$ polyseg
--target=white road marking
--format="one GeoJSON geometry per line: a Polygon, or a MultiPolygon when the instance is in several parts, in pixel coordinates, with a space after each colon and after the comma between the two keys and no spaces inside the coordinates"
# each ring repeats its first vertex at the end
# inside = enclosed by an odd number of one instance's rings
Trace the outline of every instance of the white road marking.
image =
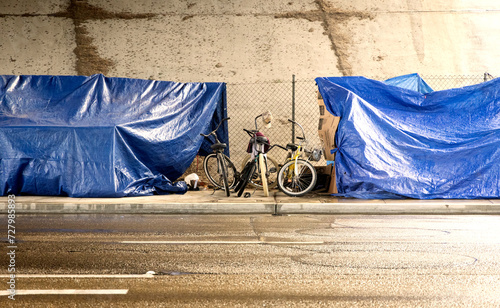
{"type": "MultiPolygon", "coordinates": [[[[128,294],[128,289],[112,289],[96,290],[74,289],[63,289],[61,290],[16,290],[15,293],[16,296],[21,295],[80,295],[97,295],[124,294],[128,294]]],[[[11,295],[10,291],[0,291],[0,296],[6,296],[11,295]]]]}
{"type": "Polygon", "coordinates": [[[273,241],[122,241],[119,243],[130,244],[255,244],[284,244],[290,245],[292,244],[299,245],[322,244],[326,243],[323,241],[319,241],[297,242],[273,241]]]}
{"type": "MultiPolygon", "coordinates": [[[[155,278],[154,274],[17,274],[15,278],[120,278],[118,279],[127,278],[131,278],[135,279],[142,278],[155,278]]],[[[10,278],[10,275],[0,275],[0,278],[10,278]]]]}

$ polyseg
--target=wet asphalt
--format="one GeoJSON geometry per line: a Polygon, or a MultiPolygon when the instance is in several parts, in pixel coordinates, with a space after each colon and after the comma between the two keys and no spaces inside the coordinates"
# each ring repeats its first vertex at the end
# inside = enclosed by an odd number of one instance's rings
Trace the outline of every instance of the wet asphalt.
{"type": "MultiPolygon", "coordinates": [[[[126,294],[82,295],[16,295],[15,301],[0,296],[1,307],[111,307],[370,307],[500,307],[500,217],[492,215],[401,216],[327,215],[109,215],[104,214],[56,215],[19,215],[16,224],[16,289],[20,292],[27,290],[126,290],[126,294]]],[[[8,280],[8,255],[4,252],[0,257],[2,280],[8,280]]],[[[6,217],[2,216],[0,224],[7,225],[6,217]]]]}

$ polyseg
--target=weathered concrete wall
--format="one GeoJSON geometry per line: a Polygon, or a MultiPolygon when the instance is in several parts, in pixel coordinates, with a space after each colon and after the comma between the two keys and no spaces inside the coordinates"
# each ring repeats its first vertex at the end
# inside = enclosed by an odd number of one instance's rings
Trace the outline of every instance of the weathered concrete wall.
{"type": "Polygon", "coordinates": [[[76,47],[73,23],[71,19],[62,17],[58,18],[50,16],[67,8],[67,1],[54,0],[33,2],[29,1],[0,1],[0,74],[76,74],[75,66],[76,56],[73,51],[76,47]]]}
{"type": "Polygon", "coordinates": [[[213,81],[242,82],[288,80],[293,73],[302,78],[331,75],[358,75],[390,77],[411,72],[426,74],[480,74],[486,71],[499,76],[498,59],[500,55],[499,41],[500,11],[495,0],[462,1],[400,0],[365,1],[361,0],[295,0],[279,1],[257,0],[191,0],[187,1],[133,0],[110,1],[92,0],[2,0],[0,6],[0,74],[83,74],[104,73],[109,76],[118,76],[183,81],[213,81]]]}
{"type": "Polygon", "coordinates": [[[348,1],[340,0],[320,0],[325,4],[324,11],[338,10],[356,14],[349,18],[338,18],[333,14],[327,20],[333,42],[338,42],[339,63],[343,66],[341,71],[346,74],[389,76],[395,76],[410,72],[418,72],[425,75],[436,74],[445,74],[457,75],[482,73],[487,71],[497,76],[500,71],[497,60],[500,53],[497,43],[499,36],[496,30],[500,24],[500,12],[498,2],[493,0],[464,1],[460,0],[439,1],[427,0],[409,0],[405,1],[393,0],[366,1],[358,0],[348,1]]]}

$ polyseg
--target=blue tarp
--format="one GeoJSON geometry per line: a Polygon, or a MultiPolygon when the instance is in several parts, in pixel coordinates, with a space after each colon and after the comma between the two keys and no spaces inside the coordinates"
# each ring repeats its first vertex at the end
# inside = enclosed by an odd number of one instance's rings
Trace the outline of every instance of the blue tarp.
{"type": "Polygon", "coordinates": [[[384,83],[390,85],[396,86],[407,89],[412,90],[424,94],[428,93],[433,92],[433,89],[416,73],[411,74],[400,76],[385,80],[384,83]]]}
{"type": "MultiPolygon", "coordinates": [[[[186,191],[185,182],[171,183],[183,174],[199,151],[204,155],[209,146],[200,133],[206,133],[226,116],[225,83],[184,83],[122,78],[108,78],[101,75],[87,76],[0,76],[0,186],[2,194],[63,195],[74,197],[111,197],[134,196],[169,193],[182,193],[186,191]]],[[[227,125],[219,131],[220,140],[228,142],[227,125]]]]}
{"type": "Polygon", "coordinates": [[[335,161],[338,191],[340,195],[359,198],[397,198],[406,197],[422,199],[445,198],[500,198],[500,78],[476,85],[461,88],[423,93],[360,77],[332,77],[315,79],[328,111],[341,118],[335,138],[338,149],[335,161]]]}

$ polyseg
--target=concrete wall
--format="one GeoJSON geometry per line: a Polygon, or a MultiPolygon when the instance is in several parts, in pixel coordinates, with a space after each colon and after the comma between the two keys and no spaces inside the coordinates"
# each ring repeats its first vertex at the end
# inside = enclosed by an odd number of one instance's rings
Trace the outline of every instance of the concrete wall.
{"type": "Polygon", "coordinates": [[[339,75],[392,76],[415,72],[425,74],[479,74],[486,72],[498,76],[500,12],[498,3],[493,0],[452,0],[444,1],[422,0],[380,0],[376,1],[354,0],[292,0],[280,1],[258,0],[188,0],[184,1],[138,0],[105,1],[99,0],[1,0],[0,6],[0,74],[83,74],[104,73],[109,76],[114,76],[182,81],[211,81],[244,82],[288,80],[293,73],[302,78],[339,75]]]}

